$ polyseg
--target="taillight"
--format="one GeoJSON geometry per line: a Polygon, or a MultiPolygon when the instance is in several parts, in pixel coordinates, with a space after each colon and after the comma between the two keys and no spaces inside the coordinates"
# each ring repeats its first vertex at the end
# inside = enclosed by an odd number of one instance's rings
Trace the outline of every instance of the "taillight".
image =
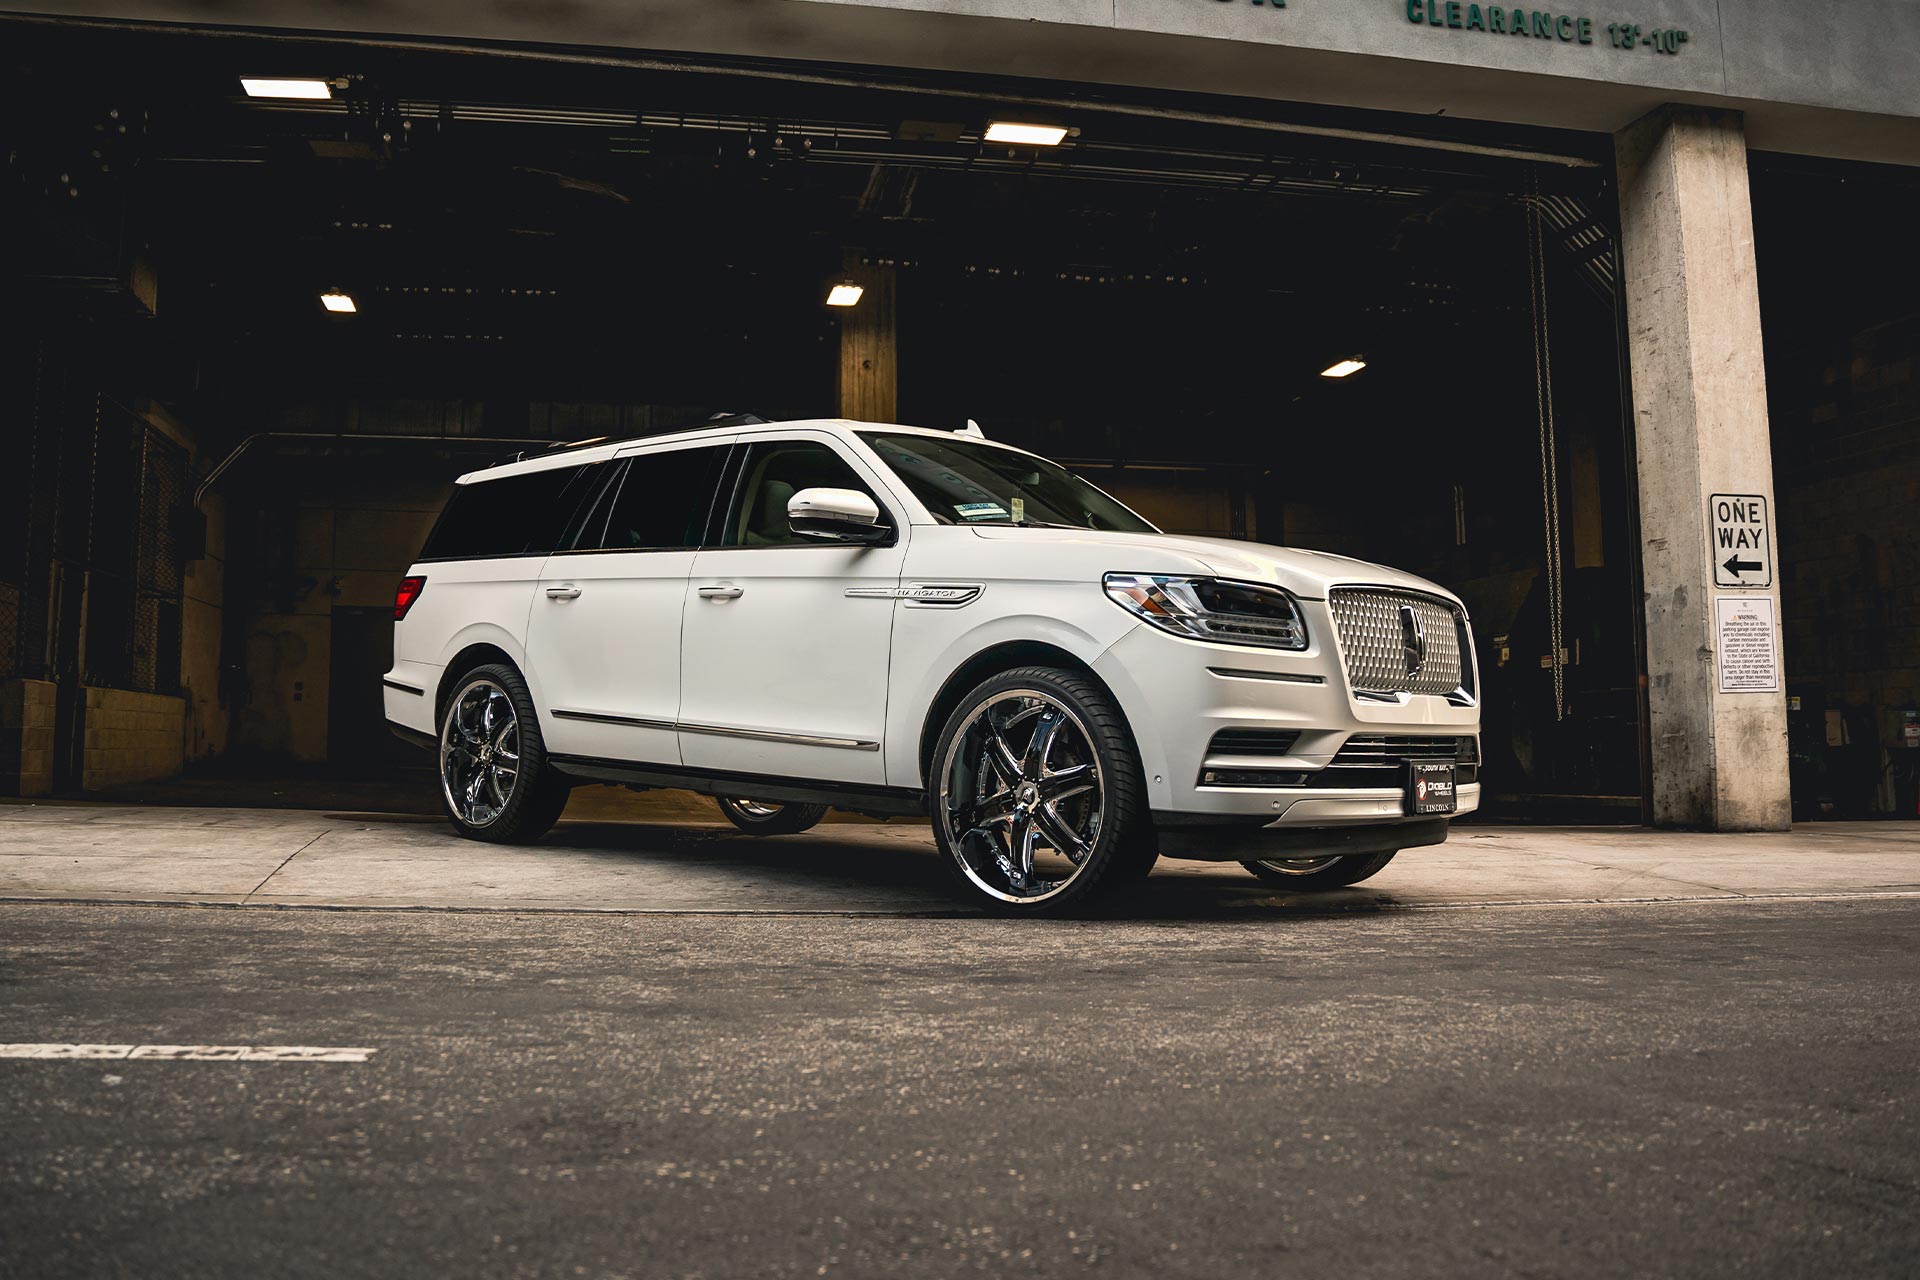
{"type": "Polygon", "coordinates": [[[424,590],[426,578],[422,576],[409,576],[403,578],[397,586],[394,607],[394,620],[402,621],[424,590]]]}

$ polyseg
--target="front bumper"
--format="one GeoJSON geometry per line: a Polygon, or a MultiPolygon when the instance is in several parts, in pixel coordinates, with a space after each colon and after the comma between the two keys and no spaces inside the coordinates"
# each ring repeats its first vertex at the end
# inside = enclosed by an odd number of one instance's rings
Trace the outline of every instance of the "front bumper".
{"type": "MultiPolygon", "coordinates": [[[[1403,776],[1391,771],[1357,779],[1349,769],[1324,773],[1354,735],[1479,738],[1479,706],[1439,696],[1412,696],[1393,703],[1352,697],[1324,602],[1304,601],[1311,647],[1299,653],[1190,641],[1142,624],[1108,649],[1093,666],[1121,703],[1139,748],[1153,811],[1167,856],[1210,856],[1173,850],[1218,842],[1169,837],[1166,833],[1199,831],[1217,820],[1239,830],[1242,843],[1256,831],[1275,846],[1290,842],[1289,832],[1329,832],[1385,826],[1433,827],[1434,819],[1407,814],[1403,776]],[[1213,748],[1217,734],[1228,729],[1297,734],[1284,755],[1228,756],[1213,748]],[[1209,785],[1202,779],[1210,771],[1260,771],[1285,785],[1209,785]]],[[[1478,775],[1461,780],[1457,816],[1479,808],[1478,775]]],[[[1418,839],[1412,830],[1383,836],[1395,849],[1444,839],[1445,818],[1435,839],[1418,839]]],[[[1319,835],[1323,843],[1360,837],[1319,835]]]]}
{"type": "Polygon", "coordinates": [[[1155,815],[1160,855],[1168,858],[1216,861],[1255,861],[1280,858],[1367,855],[1441,844],[1449,837],[1449,817],[1429,817],[1335,827],[1290,826],[1219,819],[1196,821],[1194,815],[1155,815]]]}

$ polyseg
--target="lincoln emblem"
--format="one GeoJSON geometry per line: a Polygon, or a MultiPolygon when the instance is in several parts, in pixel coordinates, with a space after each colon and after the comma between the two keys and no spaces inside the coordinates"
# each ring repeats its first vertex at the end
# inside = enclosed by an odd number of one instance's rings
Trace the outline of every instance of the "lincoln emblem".
{"type": "Polygon", "coordinates": [[[1414,608],[1403,604],[1400,608],[1401,627],[1407,678],[1412,679],[1418,676],[1423,668],[1427,655],[1427,644],[1422,623],[1414,608]]]}

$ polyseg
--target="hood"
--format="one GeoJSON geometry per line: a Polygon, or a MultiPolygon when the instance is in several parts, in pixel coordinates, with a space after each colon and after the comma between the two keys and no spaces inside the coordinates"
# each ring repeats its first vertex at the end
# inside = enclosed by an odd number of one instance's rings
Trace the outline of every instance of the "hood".
{"type": "Polygon", "coordinates": [[[1015,541],[1085,547],[1090,552],[1105,551],[1105,572],[1181,572],[1166,566],[1170,554],[1195,560],[1192,571],[1227,578],[1278,585],[1304,599],[1324,600],[1330,586],[1356,584],[1384,586],[1431,594],[1459,603],[1457,595],[1433,582],[1393,568],[1330,553],[1226,539],[1193,536],[997,526],[973,526],[974,535],[992,541],[1015,541]]]}

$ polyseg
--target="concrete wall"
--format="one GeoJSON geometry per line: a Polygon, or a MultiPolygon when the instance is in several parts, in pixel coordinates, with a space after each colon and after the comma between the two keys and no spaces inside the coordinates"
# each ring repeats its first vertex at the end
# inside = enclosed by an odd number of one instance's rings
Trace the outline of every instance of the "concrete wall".
{"type": "Polygon", "coordinates": [[[0,683],[0,794],[19,796],[45,796],[52,791],[55,706],[55,686],[46,680],[16,679],[0,683]]]}
{"type": "Polygon", "coordinates": [[[1300,0],[1284,5],[1256,0],[581,0],[559,7],[508,0],[234,0],[44,0],[30,7],[43,13],[345,32],[375,32],[923,68],[1196,91],[1612,133],[1666,101],[1744,109],[1756,148],[1920,164],[1920,7],[1907,0],[1840,0],[1817,6],[1793,0],[1650,0],[1622,11],[1590,6],[1554,9],[1554,14],[1587,19],[1586,37],[1535,39],[1467,29],[1468,5],[1459,5],[1459,25],[1433,25],[1405,0],[1300,0]],[[1606,28],[1612,21],[1689,34],[1677,53],[1614,47],[1606,28]]]}
{"type": "Polygon", "coordinates": [[[84,790],[101,790],[177,775],[182,771],[185,700],[178,697],[90,687],[83,690],[85,705],[84,751],[81,784],[84,790]]]}
{"type": "Polygon", "coordinates": [[[1763,598],[1779,618],[1779,583],[1731,590],[1717,588],[1705,514],[1714,493],[1757,495],[1775,512],[1747,150],[1738,115],[1676,106],[1657,112],[1618,135],[1624,288],[1637,448],[1654,814],[1657,825],[1721,830],[1780,830],[1790,823],[1785,690],[1727,691],[1722,686],[1715,597],[1763,598]]]}

